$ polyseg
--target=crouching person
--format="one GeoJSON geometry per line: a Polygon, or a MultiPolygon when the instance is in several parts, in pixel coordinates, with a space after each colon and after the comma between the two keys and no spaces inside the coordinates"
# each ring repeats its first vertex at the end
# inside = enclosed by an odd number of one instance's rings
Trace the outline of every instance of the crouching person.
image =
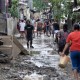
{"type": "Polygon", "coordinates": [[[27,48],[30,48],[28,47],[33,48],[35,47],[32,46],[33,34],[34,28],[31,24],[29,20],[27,20],[25,28],[25,33],[27,41],[27,48]]]}

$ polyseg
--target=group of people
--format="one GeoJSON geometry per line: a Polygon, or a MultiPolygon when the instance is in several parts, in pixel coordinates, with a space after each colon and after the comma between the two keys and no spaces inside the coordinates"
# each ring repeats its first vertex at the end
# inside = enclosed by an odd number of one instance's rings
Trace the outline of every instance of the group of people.
{"type": "Polygon", "coordinates": [[[46,22],[46,26],[44,30],[46,29],[46,34],[49,35],[48,31],[49,33],[50,31],[50,35],[52,31],[53,37],[54,37],[56,42],[57,42],[58,46],[58,51],[60,56],[69,55],[70,55],[71,62],[72,64],[72,68],[75,80],[80,80],[79,76],[80,70],[80,25],[77,23],[76,22],[73,26],[73,28],[72,32],[69,32],[69,27],[67,23],[63,24],[62,30],[60,27],[58,23],[59,22],[54,21],[52,24],[50,21],[46,22]],[[52,27],[54,29],[51,29],[51,25],[52,27]]]}
{"type": "MultiPolygon", "coordinates": [[[[43,20],[43,21],[39,19],[35,20],[36,19],[32,19],[30,22],[30,23],[34,28],[34,33],[36,30],[37,35],[38,36],[36,37],[41,36],[42,33],[46,34],[48,37],[51,36],[52,33],[54,36],[54,33],[57,33],[59,29],[59,24],[55,21],[47,19],[43,20]]],[[[24,37],[24,28],[26,24],[26,20],[19,20],[18,24],[17,25],[17,29],[18,29],[20,33],[20,37],[24,37]]],[[[34,35],[35,37],[35,32],[34,35]]]]}
{"type": "MultiPolygon", "coordinates": [[[[37,37],[40,33],[41,36],[42,30],[45,35],[45,32],[48,37],[49,35],[53,34],[53,38],[54,36],[56,43],[57,41],[58,47],[58,51],[60,55],[60,56],[69,55],[70,52],[71,64],[72,62],[72,68],[74,75],[75,79],[76,78],[75,80],[79,80],[79,74],[78,74],[80,71],[80,27],[78,23],[77,23],[73,25],[74,29],[72,32],[69,32],[68,29],[69,28],[68,24],[64,23],[66,24],[64,24],[62,29],[60,29],[59,24],[55,21],[52,22],[49,20],[46,21],[46,19],[43,23],[39,20],[36,21],[37,22],[37,30],[36,28],[37,32],[37,37]]],[[[25,36],[27,40],[27,48],[34,48],[32,45],[33,36],[35,27],[34,24],[31,23],[29,20],[25,21],[22,20],[22,22],[21,20],[18,26],[20,26],[19,28],[20,34],[21,32],[21,37],[23,36],[24,38],[24,34],[25,32],[25,36]]],[[[33,21],[33,23],[35,23],[35,21],[33,21]]]]}
{"type": "Polygon", "coordinates": [[[67,27],[68,29],[68,25],[66,24],[63,25],[63,30],[59,31],[57,35],[58,40],[57,44],[58,42],[59,53],[61,56],[68,55],[70,52],[70,57],[72,65],[72,68],[74,75],[75,80],[80,80],[79,76],[80,70],[80,27],[78,23],[76,23],[73,25],[74,29],[73,31],[69,33],[67,27]]]}
{"type": "Polygon", "coordinates": [[[42,33],[46,34],[48,36],[52,35],[51,34],[51,25],[50,20],[46,19],[48,20],[43,20],[43,21],[39,19],[35,21],[36,24],[35,28],[36,26],[37,38],[39,35],[40,37],[42,33]]]}
{"type": "Polygon", "coordinates": [[[64,42],[63,39],[65,37],[65,40],[68,34],[68,28],[67,30],[68,25],[66,24],[64,24],[63,29],[63,31],[60,31],[60,28],[58,22],[52,20],[48,20],[48,19],[43,21],[43,22],[39,19],[35,20],[33,19],[32,21],[28,20],[24,19],[26,20],[19,20],[18,24],[17,25],[17,29],[18,29],[20,33],[20,37],[22,38],[26,37],[27,39],[27,48],[29,48],[29,41],[32,49],[33,48],[32,44],[33,36],[35,36],[35,28],[37,32],[37,36],[41,35],[39,36],[41,36],[42,32],[48,36],[48,37],[52,35],[51,34],[54,36],[52,37],[56,39],[54,40],[58,43],[59,47],[59,51],[60,53],[63,49],[61,48],[63,48],[65,44],[64,44],[60,42],[64,42]],[[63,35],[65,31],[65,35],[64,37],[63,35]]]}
{"type": "Polygon", "coordinates": [[[28,47],[33,48],[34,48],[32,45],[33,35],[34,31],[34,27],[31,23],[30,20],[20,20],[17,25],[17,29],[18,29],[20,33],[20,37],[23,38],[27,37],[26,38],[27,42],[27,48],[30,48],[28,47]]]}
{"type": "Polygon", "coordinates": [[[44,22],[38,21],[37,24],[37,37],[39,32],[41,36],[41,34],[42,32],[49,37],[50,37],[52,33],[54,37],[54,34],[58,32],[59,30],[59,23],[58,25],[57,21],[46,19],[44,20],[42,21],[44,22]]]}

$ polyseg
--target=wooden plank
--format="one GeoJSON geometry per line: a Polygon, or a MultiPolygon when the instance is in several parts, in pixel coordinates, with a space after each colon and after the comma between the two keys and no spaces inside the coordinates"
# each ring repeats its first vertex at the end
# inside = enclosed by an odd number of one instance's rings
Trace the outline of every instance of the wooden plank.
{"type": "Polygon", "coordinates": [[[27,54],[28,54],[28,52],[17,39],[14,35],[13,37],[13,41],[15,45],[16,43],[16,46],[20,49],[22,53],[27,54]]]}
{"type": "Polygon", "coordinates": [[[13,44],[12,55],[11,53],[10,58],[14,59],[13,60],[18,56],[21,51],[14,42],[13,44]]]}

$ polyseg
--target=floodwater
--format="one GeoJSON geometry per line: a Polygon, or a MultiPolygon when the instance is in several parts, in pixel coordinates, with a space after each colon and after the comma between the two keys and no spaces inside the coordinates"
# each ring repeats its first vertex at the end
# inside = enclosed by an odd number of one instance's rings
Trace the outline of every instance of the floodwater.
{"type": "Polygon", "coordinates": [[[42,35],[43,36],[34,38],[33,43],[34,49],[27,49],[26,43],[26,40],[24,40],[21,42],[22,44],[28,51],[30,55],[18,55],[15,60],[14,60],[7,64],[1,64],[0,69],[0,80],[74,80],[72,76],[71,66],[70,62],[65,69],[58,68],[60,67],[58,66],[60,57],[57,52],[57,46],[54,42],[53,38],[51,37],[49,37],[42,35]]]}

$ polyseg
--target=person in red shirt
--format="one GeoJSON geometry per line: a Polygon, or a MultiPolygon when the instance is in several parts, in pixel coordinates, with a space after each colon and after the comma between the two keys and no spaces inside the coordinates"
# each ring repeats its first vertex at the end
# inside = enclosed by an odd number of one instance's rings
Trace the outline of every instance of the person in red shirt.
{"type": "Polygon", "coordinates": [[[65,54],[65,52],[70,45],[70,56],[72,65],[72,69],[74,73],[74,76],[75,80],[80,80],[79,78],[79,74],[77,73],[80,73],[80,28],[79,24],[75,23],[77,24],[74,24],[74,31],[69,34],[66,40],[66,44],[61,55],[64,56],[65,54]]]}

